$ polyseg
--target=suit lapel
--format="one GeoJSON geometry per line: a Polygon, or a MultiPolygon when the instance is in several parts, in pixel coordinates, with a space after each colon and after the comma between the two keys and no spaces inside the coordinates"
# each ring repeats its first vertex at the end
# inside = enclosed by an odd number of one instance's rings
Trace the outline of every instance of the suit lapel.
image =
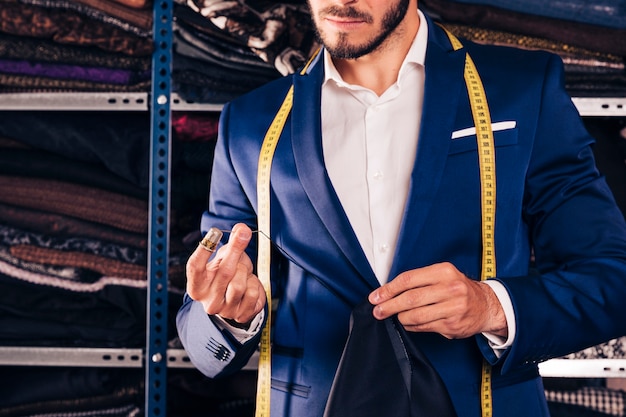
{"type": "Polygon", "coordinates": [[[294,102],[291,117],[291,131],[293,150],[298,176],[310,201],[321,221],[334,241],[345,255],[345,259],[349,260],[371,288],[380,286],[350,224],[331,183],[324,166],[321,136],[321,125],[319,108],[321,104],[321,85],[323,81],[323,70],[322,55],[317,62],[313,64],[308,75],[294,75],[294,102]]]}
{"type": "Polygon", "coordinates": [[[412,252],[420,238],[419,234],[426,219],[441,180],[448,154],[448,150],[456,116],[459,98],[466,94],[463,75],[465,50],[453,51],[446,34],[429,19],[429,37],[425,61],[425,84],[423,110],[415,165],[412,173],[410,190],[406,205],[400,234],[390,277],[394,277],[405,268],[402,263],[409,255],[414,261],[416,254],[412,252]]]}

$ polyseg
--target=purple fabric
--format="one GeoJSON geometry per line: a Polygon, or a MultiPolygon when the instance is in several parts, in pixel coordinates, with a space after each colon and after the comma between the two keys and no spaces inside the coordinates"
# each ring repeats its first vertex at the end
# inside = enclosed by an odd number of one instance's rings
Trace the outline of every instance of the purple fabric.
{"type": "Polygon", "coordinates": [[[82,66],[28,61],[22,60],[10,60],[0,59],[0,72],[8,74],[17,74],[62,79],[81,80],[93,82],[126,85],[131,85],[150,78],[150,71],[138,71],[138,72],[122,69],[115,69],[99,67],[86,67],[82,66]]]}

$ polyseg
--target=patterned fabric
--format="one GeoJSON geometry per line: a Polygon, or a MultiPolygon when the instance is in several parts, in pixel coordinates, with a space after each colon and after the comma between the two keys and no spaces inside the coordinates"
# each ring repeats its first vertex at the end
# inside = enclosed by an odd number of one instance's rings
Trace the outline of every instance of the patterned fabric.
{"type": "Polygon", "coordinates": [[[86,270],[67,266],[46,265],[35,262],[30,262],[19,259],[12,255],[8,246],[0,245],[0,271],[10,276],[15,276],[17,270],[33,273],[39,276],[46,276],[53,280],[58,279],[63,282],[86,282],[91,283],[97,279],[99,275],[86,270]]]}
{"type": "MultiPolygon", "coordinates": [[[[28,282],[33,282],[33,275],[28,273],[49,275],[66,280],[83,281],[93,286],[93,281],[104,276],[143,281],[147,280],[147,260],[145,251],[97,240],[74,237],[58,238],[20,230],[0,224],[0,258],[6,261],[1,271],[10,276],[28,278],[28,282]]],[[[184,267],[186,253],[178,255],[172,254],[169,258],[168,277],[175,288],[185,288],[184,267]]],[[[48,280],[36,280],[37,283],[50,285],[48,280]]],[[[97,288],[105,282],[101,281],[93,288],[97,288]]]]}
{"type": "MultiPolygon", "coordinates": [[[[8,225],[0,224],[0,244],[14,248],[27,247],[47,248],[52,250],[74,253],[78,252],[98,258],[103,257],[129,264],[141,265],[145,265],[147,261],[146,251],[94,239],[78,237],[63,237],[51,236],[17,229],[8,225]]],[[[63,263],[55,263],[58,265],[63,265],[63,263]]],[[[32,261],[38,261],[35,257],[32,261]]]]}
{"type": "Polygon", "coordinates": [[[562,403],[581,406],[587,409],[604,413],[611,416],[621,417],[626,414],[626,393],[622,391],[596,387],[584,387],[574,391],[556,391],[546,390],[546,397],[549,402],[562,403]]]}
{"type": "Polygon", "coordinates": [[[117,53],[108,52],[95,47],[60,44],[47,39],[11,35],[0,33],[0,57],[7,59],[24,60],[39,62],[51,62],[59,64],[69,64],[86,66],[124,69],[138,71],[150,71],[151,57],[135,57],[117,53]]]}
{"type": "Polygon", "coordinates": [[[272,3],[264,5],[259,1],[238,2],[226,0],[178,0],[209,20],[226,34],[246,45],[266,62],[273,64],[280,73],[285,75],[292,73],[305,62],[307,58],[317,47],[308,8],[305,4],[272,3]]]}
{"type": "Polygon", "coordinates": [[[565,65],[565,86],[569,93],[576,96],[621,96],[626,94],[626,72],[623,58],[615,55],[602,53],[577,47],[548,39],[534,37],[458,24],[446,23],[445,26],[458,37],[469,39],[478,43],[505,46],[510,46],[524,49],[543,50],[557,54],[561,57],[565,65]]]}
{"type": "Polygon", "coordinates": [[[625,66],[623,58],[619,56],[611,54],[607,54],[583,48],[577,47],[553,40],[525,35],[520,35],[507,32],[487,29],[466,25],[446,23],[445,27],[457,36],[479,43],[514,47],[533,50],[544,50],[560,55],[567,67],[570,62],[574,65],[587,67],[594,72],[600,69],[611,70],[616,73],[624,72],[625,66]]]}
{"type": "Polygon", "coordinates": [[[566,356],[563,358],[570,359],[626,359],[626,336],[624,337],[614,339],[602,344],[600,344],[566,356]]]}
{"type": "Polygon", "coordinates": [[[56,42],[77,45],[91,45],[96,46],[104,50],[117,52],[133,56],[150,56],[153,50],[152,39],[137,36],[111,25],[106,24],[90,19],[70,10],[56,9],[49,9],[17,3],[10,0],[5,0],[0,3],[0,31],[19,36],[28,36],[51,39],[56,42]]]}
{"type": "Polygon", "coordinates": [[[66,265],[72,267],[88,269],[104,275],[127,278],[137,280],[147,280],[147,271],[145,266],[131,264],[86,253],[52,249],[28,245],[13,245],[10,250],[12,255],[22,260],[59,266],[66,265]]]}
{"type": "Polygon", "coordinates": [[[43,77],[37,77],[9,74],[0,74],[0,92],[7,93],[32,92],[136,92],[149,92],[151,83],[149,81],[141,82],[130,86],[114,84],[96,83],[85,81],[66,80],[43,77]]]}
{"type": "Polygon", "coordinates": [[[37,209],[41,208],[44,201],[46,210],[119,228],[123,230],[140,233],[147,233],[147,217],[148,213],[147,202],[118,194],[69,183],[63,183],[59,181],[5,176],[0,176],[0,201],[8,204],[37,209]]]}
{"type": "MultiPolygon", "coordinates": [[[[99,292],[108,286],[120,286],[132,288],[147,288],[147,281],[145,279],[139,279],[115,276],[100,276],[90,281],[84,280],[87,275],[83,271],[79,272],[78,280],[52,274],[50,268],[61,268],[56,266],[49,266],[37,265],[33,262],[25,262],[23,261],[16,265],[16,261],[8,262],[0,258],[0,274],[45,288],[57,288],[74,292],[89,293],[99,292]]],[[[79,271],[78,269],[70,267],[63,267],[67,270],[72,269],[79,271]]]]}
{"type": "Polygon", "coordinates": [[[63,80],[84,81],[96,84],[108,84],[126,86],[130,86],[150,82],[150,71],[145,71],[137,72],[129,70],[100,67],[88,67],[47,62],[43,63],[39,63],[25,60],[12,60],[0,59],[0,73],[36,77],[43,77],[63,80]]]}
{"type": "Polygon", "coordinates": [[[99,21],[116,26],[126,31],[145,37],[151,36],[153,21],[152,10],[147,8],[143,9],[131,8],[111,0],[18,0],[22,3],[36,5],[48,8],[55,8],[73,10],[81,14],[99,21]]]}
{"type": "Polygon", "coordinates": [[[426,13],[430,14],[446,22],[458,23],[488,29],[500,30],[518,34],[545,38],[600,52],[626,56],[626,29],[617,29],[600,26],[533,15],[526,13],[521,13],[491,6],[457,2],[452,0],[420,0],[420,7],[424,8],[426,13]]]}

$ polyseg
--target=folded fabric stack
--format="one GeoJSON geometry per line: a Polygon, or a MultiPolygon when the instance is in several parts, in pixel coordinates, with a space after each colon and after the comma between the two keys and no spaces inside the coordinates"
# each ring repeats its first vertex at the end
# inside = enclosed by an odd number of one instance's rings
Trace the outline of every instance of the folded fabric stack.
{"type": "Polygon", "coordinates": [[[53,417],[57,416],[92,417],[97,416],[120,417],[136,417],[142,415],[140,398],[143,394],[142,370],[138,369],[34,367],[21,368],[11,367],[0,367],[0,390],[3,394],[0,398],[0,416],[5,417],[48,416],[53,417]]]}
{"type": "MultiPolygon", "coordinates": [[[[106,169],[105,164],[88,158],[96,154],[84,152],[85,159],[75,159],[29,145],[28,140],[55,145],[50,136],[38,136],[36,114],[8,112],[0,112],[4,130],[11,131],[10,119],[23,124],[25,142],[17,131],[14,140],[0,133],[0,343],[6,346],[53,347],[141,347],[145,345],[146,299],[147,191],[106,169]],[[29,127],[33,127],[33,135],[26,135],[29,127]]],[[[0,416],[63,415],[88,415],[132,416],[141,411],[142,380],[121,370],[104,368],[68,368],[0,367],[0,416]]],[[[71,138],[76,131],[66,130],[66,136],[55,146],[73,148],[71,138]]],[[[59,117],[60,124],[52,131],[62,136],[63,120],[59,117]]]]}
{"type": "MultiPolygon", "coordinates": [[[[65,130],[67,140],[56,142],[50,137],[55,134],[63,135],[63,117],[54,113],[47,114],[58,117],[58,122],[47,136],[42,135],[44,114],[32,113],[0,112],[4,140],[0,156],[0,285],[4,290],[0,292],[1,343],[6,345],[63,346],[138,347],[145,343],[145,313],[147,214],[147,194],[145,190],[111,173],[95,160],[75,159],[68,155],[30,146],[28,140],[80,151],[81,146],[70,139],[73,131],[65,130]]],[[[85,144],[94,143],[85,138],[85,144]]]]}
{"type": "Polygon", "coordinates": [[[152,35],[152,3],[147,0],[3,0],[0,4],[0,92],[67,91],[146,92],[150,89],[150,65],[153,48],[152,35]]]}
{"type": "MultiPolygon", "coordinates": [[[[141,348],[146,344],[149,164],[150,119],[148,112],[1,111],[0,116],[0,344],[6,346],[55,347],[141,348]]],[[[206,208],[206,199],[219,113],[175,112],[172,116],[172,164],[169,277],[169,338],[176,339],[174,320],[185,287],[184,264],[200,238],[198,230],[201,212],[206,208]]],[[[35,373],[34,380],[44,378],[40,390],[12,381],[10,390],[1,387],[0,416],[53,415],[84,410],[85,415],[105,415],[134,416],[143,405],[143,371],[129,379],[121,378],[111,369],[84,368],[74,371],[72,383],[59,377],[60,368],[39,369],[19,368],[20,376],[35,373]],[[20,392],[29,393],[28,401],[17,401],[20,392]],[[114,380],[127,383],[101,386],[102,382],[114,380]],[[91,385],[76,382],[84,379],[91,381],[91,385]]],[[[0,385],[9,384],[12,368],[0,367],[0,385]]]]}
{"type": "Polygon", "coordinates": [[[293,72],[300,67],[317,47],[308,9],[304,1],[295,1],[290,3],[255,1],[240,2],[225,0],[177,0],[174,11],[174,90],[186,100],[205,103],[224,103],[271,80],[293,72]]]}
{"type": "Polygon", "coordinates": [[[624,61],[626,54],[626,0],[607,0],[552,2],[537,0],[521,2],[506,0],[422,0],[419,4],[425,12],[442,22],[456,35],[480,43],[518,47],[528,49],[546,50],[560,55],[564,61],[566,72],[566,87],[573,96],[622,97],[626,94],[626,71],[624,61]]]}
{"type": "MultiPolygon", "coordinates": [[[[48,322],[41,331],[32,332],[24,326],[0,326],[0,334],[11,333],[0,338],[2,344],[45,345],[65,345],[123,347],[142,346],[145,342],[145,294],[147,273],[149,138],[149,115],[144,112],[77,112],[0,111],[0,137],[4,138],[0,153],[0,266],[6,286],[36,287],[42,293],[70,294],[78,300],[59,302],[52,313],[50,305],[35,302],[27,306],[24,298],[17,299],[5,292],[7,302],[0,302],[0,307],[35,318],[37,312],[49,322],[57,315],[60,329],[54,329],[48,322]],[[123,288],[119,301],[107,300],[110,306],[118,305],[119,314],[129,318],[115,317],[113,313],[102,316],[99,311],[89,319],[89,311],[78,307],[80,299],[112,294],[112,288],[123,288]],[[104,328],[104,335],[89,337],[99,328],[104,328]],[[76,322],[63,314],[76,314],[76,322]],[[84,335],[79,324],[85,322],[84,335]],[[123,325],[124,331],[114,330],[123,325]]],[[[169,276],[171,290],[180,296],[185,286],[184,263],[199,239],[198,230],[200,216],[205,207],[214,141],[217,131],[217,114],[176,113],[173,118],[172,177],[169,276]]],[[[173,302],[174,312],[179,305],[173,302]]]]}

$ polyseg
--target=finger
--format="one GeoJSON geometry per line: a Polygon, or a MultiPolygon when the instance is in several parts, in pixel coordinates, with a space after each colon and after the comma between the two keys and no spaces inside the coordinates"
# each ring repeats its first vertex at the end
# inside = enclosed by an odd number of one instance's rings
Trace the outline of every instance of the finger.
{"type": "Polygon", "coordinates": [[[475,320],[468,320],[465,316],[454,313],[454,306],[450,305],[446,306],[440,305],[435,306],[426,306],[419,309],[405,312],[398,315],[399,320],[406,330],[416,332],[433,332],[438,333],[449,339],[462,338],[468,337],[479,332],[475,328],[475,320]]]}
{"type": "Polygon", "coordinates": [[[412,309],[402,311],[397,314],[398,320],[405,328],[415,330],[432,330],[436,324],[441,325],[444,321],[449,320],[453,317],[457,317],[452,313],[451,306],[446,302],[438,303],[426,305],[412,309]]]}
{"type": "Polygon", "coordinates": [[[265,304],[265,292],[263,287],[257,277],[253,275],[250,275],[244,280],[231,281],[226,294],[227,308],[221,315],[226,314],[238,323],[247,323],[259,313],[263,308],[265,304]]]}
{"type": "Polygon", "coordinates": [[[238,223],[233,228],[228,241],[220,250],[214,261],[218,263],[219,269],[217,270],[216,279],[225,281],[225,283],[229,282],[235,274],[238,268],[238,264],[243,258],[244,252],[250,241],[252,233],[249,227],[242,223],[238,223]]]}
{"type": "Polygon", "coordinates": [[[207,296],[204,300],[205,310],[211,314],[217,314],[232,308],[227,303],[226,294],[231,281],[235,280],[233,284],[233,288],[238,288],[237,278],[237,274],[240,267],[240,262],[243,262],[244,268],[249,274],[252,270],[251,262],[244,251],[250,240],[252,233],[249,227],[243,224],[237,224],[233,228],[227,244],[221,247],[215,257],[206,266],[208,283],[207,296]]]}
{"type": "Polygon", "coordinates": [[[206,280],[210,278],[207,274],[207,263],[209,259],[213,254],[214,250],[222,236],[222,232],[212,227],[203,238],[194,251],[188,259],[186,265],[187,291],[192,299],[197,299],[203,296],[202,289],[206,287],[206,280]]]}
{"type": "Polygon", "coordinates": [[[245,297],[248,287],[247,280],[248,282],[248,271],[245,270],[244,266],[240,264],[238,267],[238,271],[228,283],[224,295],[224,308],[219,314],[225,317],[237,320],[238,312],[245,297]]]}
{"type": "Polygon", "coordinates": [[[405,291],[394,297],[375,306],[373,313],[375,318],[380,319],[384,319],[391,316],[409,311],[420,309],[426,306],[437,305],[445,300],[447,297],[445,290],[439,286],[435,285],[427,285],[427,286],[412,289],[405,291]]]}
{"type": "Polygon", "coordinates": [[[372,304],[377,305],[386,302],[411,289],[425,286],[430,284],[428,269],[429,267],[418,269],[402,273],[392,280],[370,293],[368,299],[372,304]]]}
{"type": "Polygon", "coordinates": [[[222,231],[212,226],[203,237],[199,243],[198,246],[192,255],[194,261],[206,263],[210,257],[214,254],[219,243],[223,235],[222,231]]]}

